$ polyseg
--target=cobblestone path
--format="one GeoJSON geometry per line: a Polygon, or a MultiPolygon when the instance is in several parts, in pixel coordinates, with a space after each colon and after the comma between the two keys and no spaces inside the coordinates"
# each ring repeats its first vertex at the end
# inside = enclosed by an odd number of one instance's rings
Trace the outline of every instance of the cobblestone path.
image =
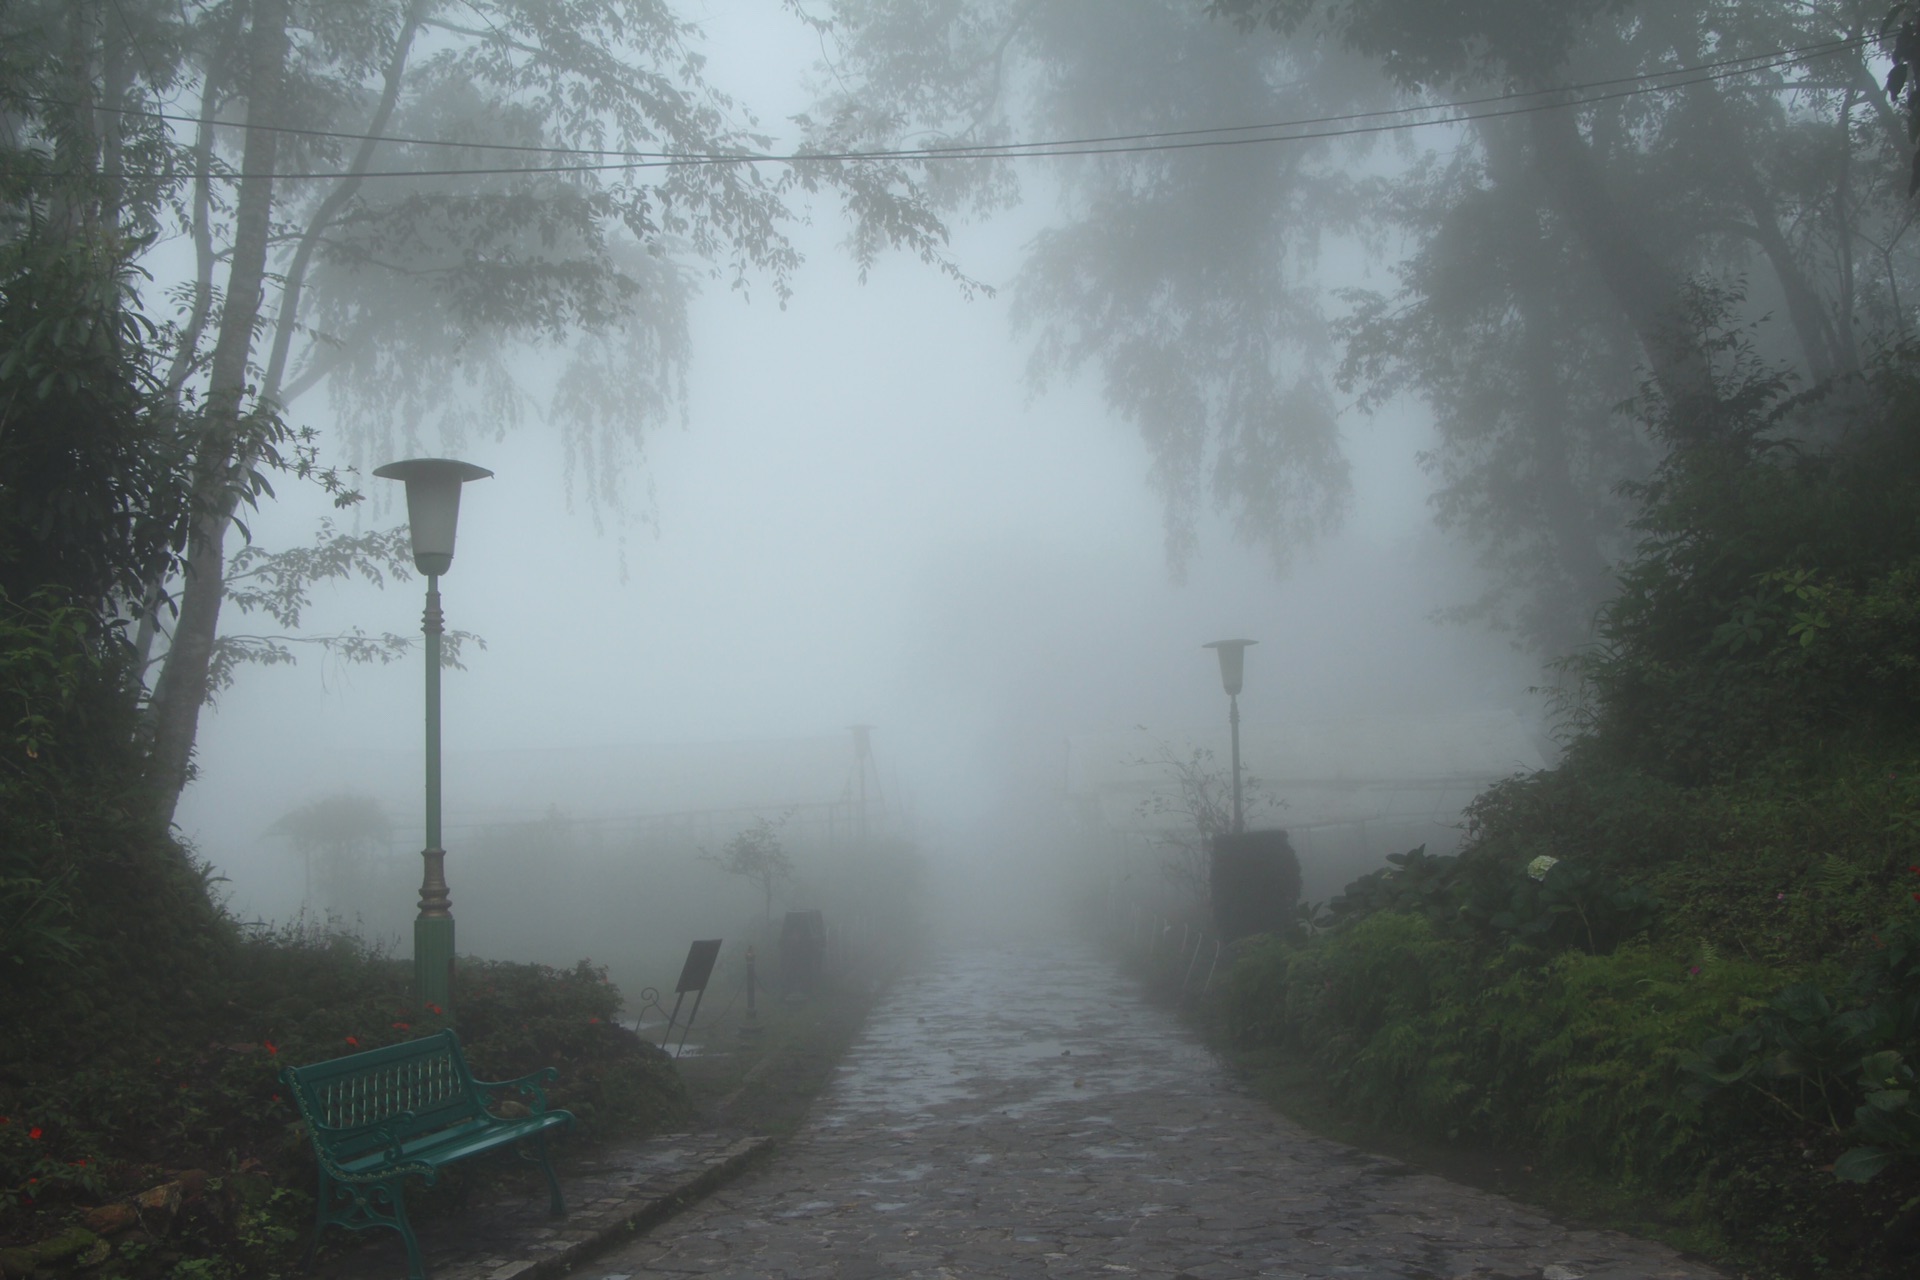
{"type": "Polygon", "coordinates": [[[584,1280],[653,1276],[900,1278],[909,1277],[1337,1277],[1510,1280],[1708,1280],[1719,1275],[1651,1242],[1559,1226],[1528,1207],[1306,1134],[1242,1089],[1163,1011],[1145,1003],[1101,956],[1065,943],[955,947],[887,995],[805,1127],[766,1165],[650,1234],[581,1269],[584,1280]]]}

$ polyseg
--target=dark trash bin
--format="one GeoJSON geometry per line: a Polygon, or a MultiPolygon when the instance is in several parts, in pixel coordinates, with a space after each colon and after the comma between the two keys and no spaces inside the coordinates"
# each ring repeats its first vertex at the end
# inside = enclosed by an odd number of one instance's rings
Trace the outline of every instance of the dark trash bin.
{"type": "Polygon", "coordinates": [[[1294,921],[1301,888],[1299,861],[1284,829],[1215,834],[1209,841],[1210,898],[1214,928],[1228,942],[1253,934],[1285,931],[1294,921]]]}
{"type": "Polygon", "coordinates": [[[785,913],[780,941],[780,955],[783,990],[790,992],[812,993],[817,987],[824,971],[826,932],[822,913],[818,909],[785,913]]]}

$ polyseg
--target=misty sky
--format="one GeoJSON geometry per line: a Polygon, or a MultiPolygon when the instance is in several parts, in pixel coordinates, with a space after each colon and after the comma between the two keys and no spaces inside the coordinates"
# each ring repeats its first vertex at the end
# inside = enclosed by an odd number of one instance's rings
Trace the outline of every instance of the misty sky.
{"type": "MultiPolygon", "coordinates": [[[[627,743],[821,737],[869,721],[882,765],[913,798],[930,845],[951,858],[993,841],[996,819],[1047,788],[1051,755],[1068,734],[1142,724],[1172,732],[1225,717],[1208,639],[1254,636],[1242,712],[1250,721],[1521,705],[1531,669],[1499,639],[1427,621],[1434,608],[1469,595],[1458,553],[1433,532],[1415,454],[1426,442],[1420,415],[1343,418],[1357,491],[1348,529],[1302,558],[1285,579],[1210,523],[1184,585],[1169,580],[1146,450],[1131,428],[1108,419],[1092,387],[1069,383],[1031,400],[1002,297],[970,300],[912,259],[888,259],[863,287],[837,244],[844,230],[826,207],[797,236],[810,259],[784,312],[763,287],[749,304],[712,282],[696,307],[687,423],[655,434],[622,514],[569,501],[558,445],[534,422],[503,441],[480,429],[456,451],[498,474],[465,490],[456,563],[442,585],[449,626],[482,634],[489,646],[446,680],[447,789],[469,820],[544,809],[546,795],[461,796],[460,753],[627,743]]],[[[287,809],[364,779],[369,748],[391,776],[386,795],[418,795],[421,667],[343,667],[314,654],[297,668],[247,669],[201,724],[199,771],[180,809],[180,827],[229,876],[237,909],[280,914],[292,907],[292,859],[263,830],[287,809]]],[[[707,17],[712,80],[748,101],[769,128],[803,105],[814,39],[764,6],[713,5],[707,17]]],[[[1023,210],[956,233],[957,257],[976,278],[1004,287],[1047,210],[1037,160],[1023,210]]],[[[324,590],[311,629],[418,630],[422,582],[361,587],[324,590]]],[[[287,481],[280,501],[250,523],[271,548],[309,539],[327,501],[287,481]]],[[[374,503],[348,517],[373,528],[399,522],[397,484],[366,478],[374,503]]],[[[295,404],[291,420],[326,429],[323,397],[295,404]]],[[[273,629],[229,612],[227,630],[273,629]]],[[[606,813],[634,807],[609,794],[606,813]]]]}

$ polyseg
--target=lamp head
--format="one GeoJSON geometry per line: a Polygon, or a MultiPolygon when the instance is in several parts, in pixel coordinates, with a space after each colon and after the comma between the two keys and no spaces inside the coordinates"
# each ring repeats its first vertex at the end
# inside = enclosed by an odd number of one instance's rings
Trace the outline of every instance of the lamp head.
{"type": "Polygon", "coordinates": [[[416,568],[429,577],[445,574],[450,568],[454,550],[461,486],[466,482],[493,476],[491,471],[469,463],[449,459],[427,458],[389,463],[374,470],[373,475],[405,482],[412,547],[416,568]]]}
{"type": "Polygon", "coordinates": [[[1235,639],[1210,642],[1202,647],[1216,650],[1219,661],[1222,681],[1225,692],[1231,696],[1237,696],[1242,689],[1244,649],[1258,641],[1245,639],[1235,639]]]}

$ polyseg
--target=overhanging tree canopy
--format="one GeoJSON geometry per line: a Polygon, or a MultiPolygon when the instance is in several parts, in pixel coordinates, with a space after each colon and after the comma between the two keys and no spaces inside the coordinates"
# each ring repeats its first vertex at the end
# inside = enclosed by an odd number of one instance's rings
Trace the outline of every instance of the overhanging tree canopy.
{"type": "Polygon", "coordinates": [[[39,216],[149,241],[178,236],[193,246],[194,275],[168,290],[179,314],[162,335],[165,393],[185,422],[192,511],[180,576],[156,570],[121,606],[142,616],[140,659],[159,651],[150,709],[150,769],[166,816],[186,781],[199,712],[220,666],[219,621],[227,587],[227,535],[243,506],[269,496],[272,469],[319,475],[345,503],[357,497],[279,417],[299,397],[324,386],[356,456],[542,418],[554,424],[576,475],[593,476],[590,498],[611,504],[650,427],[676,404],[687,348],[686,299],[703,274],[742,290],[761,279],[781,298],[799,257],[785,234],[791,199],[805,191],[834,194],[859,218],[861,257],[903,246],[941,264],[942,229],[902,166],[884,161],[779,168],[719,162],[768,145],[739,106],[705,80],[697,30],[662,0],[484,0],[456,5],[435,0],[81,0],[11,5],[0,19],[0,41],[29,69],[11,97],[11,217],[39,216]],[[517,381],[511,355],[538,347],[565,352],[549,384],[517,381]]]}
{"type": "MultiPolygon", "coordinates": [[[[1426,403],[1440,430],[1428,462],[1439,520],[1475,543],[1494,571],[1494,589],[1468,607],[1550,655],[1582,641],[1626,544],[1619,484],[1646,474],[1659,450],[1619,407],[1649,381],[1692,431],[1716,432],[1726,329],[1758,324],[1759,350],[1809,384],[1854,378],[1867,351],[1909,328],[1915,259],[1902,190],[1909,149],[1903,125],[1870,69],[1883,10],[1856,0],[1780,3],[1487,0],[1068,0],[1040,5],[1011,0],[844,0],[834,6],[834,72],[815,118],[835,145],[887,145],[911,136],[975,143],[1039,137],[1139,139],[1056,166],[1060,213],[1034,242],[1017,291],[1039,378],[1086,368],[1153,450],[1175,563],[1191,549],[1194,513],[1212,498],[1245,538],[1282,553],[1341,514],[1345,479],[1336,408],[1347,394],[1373,409],[1400,395],[1426,403]],[[1343,292],[1325,286],[1327,254],[1357,251],[1395,277],[1343,292]],[[1409,129],[1433,118],[1469,123],[1409,129]]],[[[937,187],[954,212],[1014,198],[1032,166],[982,162],[937,187]]]]}

